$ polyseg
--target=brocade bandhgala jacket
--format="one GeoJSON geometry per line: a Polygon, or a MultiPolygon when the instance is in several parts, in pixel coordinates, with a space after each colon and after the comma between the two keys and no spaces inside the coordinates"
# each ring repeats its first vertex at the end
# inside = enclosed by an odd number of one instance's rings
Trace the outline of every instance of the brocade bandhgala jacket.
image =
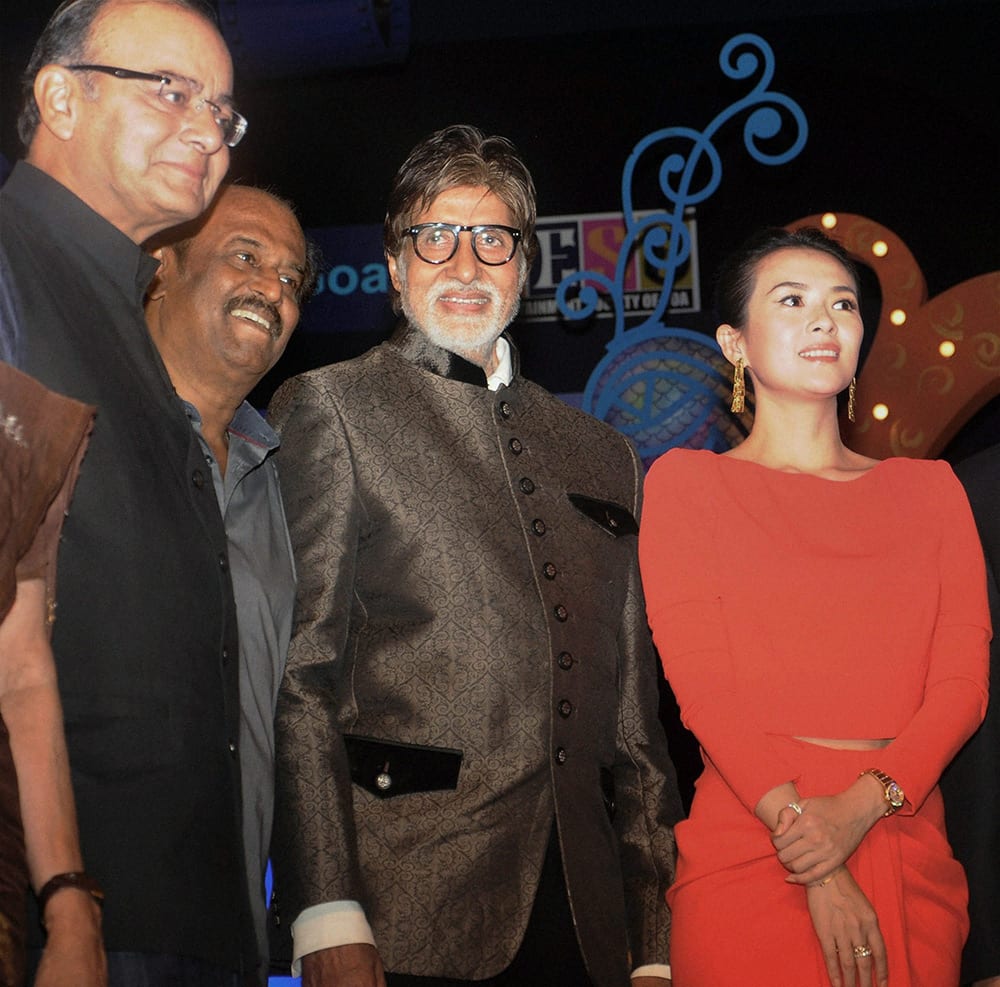
{"type": "Polygon", "coordinates": [[[657,672],[639,583],[636,534],[641,492],[641,463],[623,436],[518,375],[494,393],[487,389],[483,371],[406,327],[361,358],[315,370],[284,383],[271,406],[271,420],[282,436],[279,464],[300,579],[296,621],[277,719],[277,804],[273,853],[282,920],[288,924],[306,907],[337,900],[361,901],[388,971],[481,980],[510,964],[526,929],[554,819],[579,943],[595,987],[623,987],[634,966],[668,961],[669,915],[663,896],[675,867],[672,825],[682,813],[658,711],[657,672]]]}

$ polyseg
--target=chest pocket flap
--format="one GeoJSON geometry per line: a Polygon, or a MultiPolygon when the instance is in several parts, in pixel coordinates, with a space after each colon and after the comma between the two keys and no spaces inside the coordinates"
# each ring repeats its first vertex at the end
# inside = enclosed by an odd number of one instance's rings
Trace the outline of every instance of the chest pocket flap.
{"type": "Polygon", "coordinates": [[[615,503],[593,498],[580,494],[568,493],[567,496],[575,508],[614,537],[638,534],[638,524],[629,510],[615,503]]]}

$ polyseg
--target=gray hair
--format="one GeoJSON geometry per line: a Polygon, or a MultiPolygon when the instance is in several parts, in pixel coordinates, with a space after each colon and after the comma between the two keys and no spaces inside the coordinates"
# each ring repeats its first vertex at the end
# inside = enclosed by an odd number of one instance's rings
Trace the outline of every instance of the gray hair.
{"type": "MultiPolygon", "coordinates": [[[[25,148],[30,147],[40,122],[40,112],[34,94],[34,81],[40,69],[47,64],[61,64],[65,65],[87,61],[87,50],[93,25],[101,12],[113,0],[64,0],[55,11],[37,41],[21,80],[22,105],[17,123],[18,135],[25,148]]],[[[184,8],[196,13],[218,30],[218,20],[214,10],[203,0],[151,0],[184,8]]]]}

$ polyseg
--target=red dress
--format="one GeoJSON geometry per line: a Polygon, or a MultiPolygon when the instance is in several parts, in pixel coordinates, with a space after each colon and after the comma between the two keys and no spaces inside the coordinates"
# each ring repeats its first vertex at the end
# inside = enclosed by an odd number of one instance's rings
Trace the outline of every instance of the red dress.
{"type": "Polygon", "coordinates": [[[650,626],[684,722],[700,742],[705,769],[698,781],[690,817],[675,829],[679,855],[676,881],[667,894],[673,911],[671,958],[674,987],[754,987],[767,984],[825,985],[829,982],[802,888],[784,883],[786,874],[754,809],[765,792],[792,780],[803,797],[839,793],[867,768],[877,767],[899,781],[908,799],[901,811],[876,823],[847,865],[875,908],[888,953],[890,987],[953,987],[958,984],[959,957],[967,929],[965,876],[947,844],[938,777],[986,712],[989,623],[982,552],[964,492],[946,462],[890,459],[850,482],[778,471],[705,451],[672,450],[654,464],[647,478],[639,548],[650,626]],[[840,738],[896,738],[884,750],[839,751],[792,739],[797,736],[840,738]]]}

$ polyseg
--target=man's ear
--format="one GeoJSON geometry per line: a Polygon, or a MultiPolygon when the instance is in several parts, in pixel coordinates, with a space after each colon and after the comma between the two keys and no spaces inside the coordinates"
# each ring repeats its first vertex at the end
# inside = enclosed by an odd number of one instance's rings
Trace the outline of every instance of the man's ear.
{"type": "Polygon", "coordinates": [[[42,67],[37,74],[33,86],[34,96],[39,109],[40,123],[59,140],[66,141],[72,139],[78,123],[80,103],[86,99],[82,81],[78,74],[59,64],[49,64],[42,67]]]}
{"type": "Polygon", "coordinates": [[[740,358],[744,358],[741,342],[742,338],[742,332],[729,324],[721,324],[716,331],[716,339],[726,358],[734,366],[740,358]]]}
{"type": "Polygon", "coordinates": [[[401,292],[401,282],[399,278],[397,257],[386,254],[387,267],[391,282],[397,292],[401,292]]]}
{"type": "Polygon", "coordinates": [[[160,261],[160,265],[149,286],[146,293],[146,299],[150,301],[162,299],[166,293],[166,277],[174,261],[173,251],[161,246],[149,251],[150,255],[160,261]]]}

